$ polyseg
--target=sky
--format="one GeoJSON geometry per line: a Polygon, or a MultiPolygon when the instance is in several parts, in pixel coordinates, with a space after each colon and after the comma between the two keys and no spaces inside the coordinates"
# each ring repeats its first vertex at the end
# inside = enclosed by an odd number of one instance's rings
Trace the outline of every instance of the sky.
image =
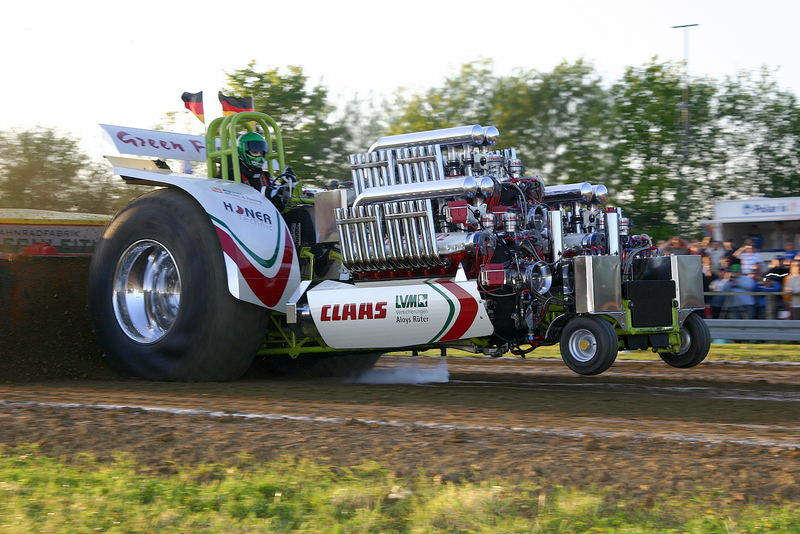
{"type": "MultiPolygon", "coordinates": [[[[183,113],[182,124],[196,133],[201,126],[183,107],[181,93],[205,90],[207,115],[219,113],[216,91],[224,86],[226,73],[246,66],[251,60],[264,69],[288,65],[302,65],[311,82],[326,85],[335,101],[391,93],[400,86],[419,91],[439,84],[463,64],[483,59],[492,59],[497,74],[509,74],[516,68],[549,70],[562,61],[590,60],[608,83],[620,76],[626,66],[642,65],[655,55],[664,60],[684,60],[684,30],[671,28],[683,24],[700,24],[688,31],[689,73],[695,76],[723,76],[767,66],[779,69],[775,75],[780,85],[800,94],[800,63],[797,59],[800,3],[787,0],[729,0],[657,1],[649,0],[473,1],[443,2],[412,0],[393,2],[349,0],[329,1],[208,1],[174,2],[170,0],[42,0],[6,2],[0,10],[4,24],[0,36],[0,61],[5,81],[0,86],[0,129],[48,126],[81,138],[85,149],[93,155],[113,151],[105,148],[97,123],[152,129],[170,110],[183,113]]],[[[280,124],[280,109],[270,112],[280,124]]]]}

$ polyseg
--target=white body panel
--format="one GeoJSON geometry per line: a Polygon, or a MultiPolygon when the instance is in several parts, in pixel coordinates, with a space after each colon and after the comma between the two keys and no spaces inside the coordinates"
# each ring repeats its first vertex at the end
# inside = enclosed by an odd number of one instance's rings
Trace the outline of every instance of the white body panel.
{"type": "Polygon", "coordinates": [[[287,298],[291,296],[299,284],[300,276],[297,254],[285,221],[272,203],[252,187],[241,183],[168,172],[158,172],[115,166],[113,171],[124,178],[140,183],[178,187],[187,192],[199,203],[209,216],[220,240],[227,270],[229,289],[233,297],[281,312],[285,312],[287,298]]]}
{"type": "Polygon", "coordinates": [[[308,291],[307,298],[315,325],[327,345],[337,349],[406,347],[490,335],[493,329],[475,281],[457,282],[450,280],[415,280],[411,281],[367,282],[356,285],[333,281],[326,281],[308,291]]]}

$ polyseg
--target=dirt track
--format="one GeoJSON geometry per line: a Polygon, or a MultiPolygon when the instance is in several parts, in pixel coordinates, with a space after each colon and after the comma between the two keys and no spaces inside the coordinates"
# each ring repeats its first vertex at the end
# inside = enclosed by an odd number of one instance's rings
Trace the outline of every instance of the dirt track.
{"type": "MultiPolygon", "coordinates": [[[[449,360],[449,382],[425,385],[371,385],[326,381],[274,380],[254,372],[245,380],[222,384],[174,384],[123,380],[0,384],[0,444],[38,442],[47,453],[68,454],[87,451],[106,458],[114,451],[132,452],[155,472],[170,472],[176,463],[232,461],[239,452],[264,460],[289,454],[343,467],[374,459],[405,475],[421,470],[447,480],[508,477],[554,484],[607,487],[651,502],[659,494],[691,494],[701,488],[723,491],[735,500],[800,500],[800,365],[707,363],[689,371],[672,369],[658,362],[619,362],[602,377],[578,377],[557,361],[449,360]]],[[[440,378],[445,371],[436,359],[420,359],[415,369],[406,369],[414,359],[384,356],[373,379],[383,381],[413,378],[440,378]]]]}

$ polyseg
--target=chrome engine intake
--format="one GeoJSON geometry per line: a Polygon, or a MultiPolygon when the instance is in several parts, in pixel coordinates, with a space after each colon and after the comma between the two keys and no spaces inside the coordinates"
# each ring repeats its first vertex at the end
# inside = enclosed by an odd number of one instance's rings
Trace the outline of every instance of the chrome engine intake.
{"type": "Polygon", "coordinates": [[[396,202],[336,209],[336,218],[344,266],[354,272],[360,272],[431,267],[443,265],[436,246],[436,238],[430,200],[396,202]]]}

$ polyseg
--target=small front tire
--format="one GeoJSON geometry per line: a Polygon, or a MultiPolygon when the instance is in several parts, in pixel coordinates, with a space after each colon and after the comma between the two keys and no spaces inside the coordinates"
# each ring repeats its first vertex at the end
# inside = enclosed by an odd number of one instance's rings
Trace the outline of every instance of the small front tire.
{"type": "Polygon", "coordinates": [[[607,321],[598,317],[575,317],[566,324],[561,332],[560,347],[562,358],[566,365],[575,372],[582,375],[595,375],[606,371],[614,362],[618,353],[619,341],[613,326],[607,321]]]}
{"type": "Polygon", "coordinates": [[[710,349],[711,337],[709,329],[703,318],[698,313],[692,313],[685,320],[680,330],[681,340],[681,349],[677,352],[662,352],[658,354],[664,362],[673,367],[680,368],[691,368],[701,363],[706,357],[710,349]]]}

